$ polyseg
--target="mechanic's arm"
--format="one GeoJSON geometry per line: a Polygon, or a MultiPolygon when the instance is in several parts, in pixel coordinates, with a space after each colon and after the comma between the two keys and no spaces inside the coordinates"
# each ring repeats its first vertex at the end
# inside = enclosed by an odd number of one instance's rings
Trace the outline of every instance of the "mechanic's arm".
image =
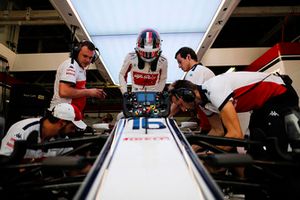
{"type": "Polygon", "coordinates": [[[207,118],[211,126],[211,129],[208,134],[210,136],[219,136],[223,137],[225,135],[223,125],[220,117],[219,114],[215,113],[214,112],[211,116],[207,116],[207,118]]]}
{"type": "Polygon", "coordinates": [[[106,93],[102,90],[104,89],[93,88],[87,89],[88,88],[82,89],[78,89],[74,88],[72,84],[63,82],[60,82],[59,85],[59,93],[60,97],[65,98],[72,98],[89,97],[104,98],[106,97],[106,93]]]}
{"type": "Polygon", "coordinates": [[[243,134],[240,125],[239,119],[236,111],[231,101],[228,101],[220,112],[220,115],[226,129],[227,129],[227,134],[226,132],[225,137],[240,139],[244,139],[243,134]]]}
{"type": "MultiPolygon", "coordinates": [[[[239,139],[244,139],[244,138],[240,125],[239,119],[236,111],[231,101],[228,101],[220,112],[221,119],[224,125],[227,130],[227,132],[224,137],[239,139]]],[[[228,151],[232,149],[232,147],[228,146],[223,146],[219,148],[221,148],[228,151]]]]}

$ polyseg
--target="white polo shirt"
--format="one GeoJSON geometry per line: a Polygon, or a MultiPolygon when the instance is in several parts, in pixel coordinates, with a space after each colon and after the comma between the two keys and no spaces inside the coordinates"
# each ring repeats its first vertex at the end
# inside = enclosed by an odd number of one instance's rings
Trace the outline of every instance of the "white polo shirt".
{"type": "Polygon", "coordinates": [[[245,112],[257,109],[263,106],[266,101],[275,96],[282,94],[286,91],[283,80],[277,75],[260,72],[232,72],[222,74],[208,80],[202,85],[202,89],[209,101],[209,102],[205,104],[205,108],[211,111],[215,112],[219,112],[228,101],[232,100],[234,105],[237,112],[245,112]]]}
{"type": "Polygon", "coordinates": [[[55,106],[58,104],[63,103],[70,103],[76,105],[79,110],[83,111],[84,108],[86,103],[86,97],[76,98],[63,98],[59,96],[59,83],[62,82],[73,84],[76,89],[85,89],[86,87],[86,70],[79,66],[79,65],[74,59],[74,61],[73,65],[71,62],[71,58],[65,61],[59,66],[57,70],[56,75],[54,86],[54,94],[51,102],[50,109],[50,110],[55,106]]]}

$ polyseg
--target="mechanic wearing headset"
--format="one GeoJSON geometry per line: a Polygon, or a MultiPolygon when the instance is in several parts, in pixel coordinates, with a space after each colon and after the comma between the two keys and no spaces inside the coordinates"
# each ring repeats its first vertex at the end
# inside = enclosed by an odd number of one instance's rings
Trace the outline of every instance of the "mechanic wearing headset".
{"type": "MultiPolygon", "coordinates": [[[[197,106],[201,106],[205,111],[209,118],[214,113],[219,113],[222,121],[227,131],[224,137],[242,139],[244,138],[237,115],[238,112],[252,111],[249,127],[250,131],[250,138],[256,140],[264,139],[267,137],[276,137],[278,140],[278,145],[282,152],[287,152],[288,143],[287,134],[285,130],[284,116],[290,108],[299,110],[298,103],[298,96],[290,83],[280,75],[276,74],[269,74],[261,72],[233,72],[219,75],[212,78],[199,86],[185,80],[179,80],[173,83],[169,89],[172,101],[184,111],[188,109],[193,109],[197,106]]],[[[265,150],[263,147],[252,149],[251,155],[262,156],[265,152],[272,156],[272,148],[265,150]]],[[[227,146],[221,146],[225,150],[229,150],[232,148],[227,146]]]]}
{"type": "Polygon", "coordinates": [[[95,61],[97,57],[96,52],[97,49],[92,42],[85,40],[76,45],[72,50],[70,58],[66,60],[58,67],[55,80],[54,87],[54,94],[50,106],[50,111],[56,105],[60,103],[71,103],[77,106],[80,111],[83,112],[86,102],[86,97],[93,97],[103,99],[107,96],[103,89],[93,88],[86,89],[86,71],[89,65],[95,61]]]}

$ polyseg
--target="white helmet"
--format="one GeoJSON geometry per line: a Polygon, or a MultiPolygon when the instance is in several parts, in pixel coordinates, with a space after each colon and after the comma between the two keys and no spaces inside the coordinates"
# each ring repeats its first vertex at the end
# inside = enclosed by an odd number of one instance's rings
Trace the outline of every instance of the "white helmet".
{"type": "Polygon", "coordinates": [[[137,39],[137,45],[135,49],[137,52],[140,58],[146,62],[151,62],[156,59],[160,55],[161,51],[161,45],[160,47],[161,41],[158,32],[152,29],[144,29],[139,35],[137,39]]]}

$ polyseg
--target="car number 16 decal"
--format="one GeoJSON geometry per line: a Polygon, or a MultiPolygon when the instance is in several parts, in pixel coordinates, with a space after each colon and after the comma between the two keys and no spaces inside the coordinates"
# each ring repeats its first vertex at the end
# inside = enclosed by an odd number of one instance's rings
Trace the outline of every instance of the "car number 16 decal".
{"type": "Polygon", "coordinates": [[[143,130],[144,129],[163,129],[167,127],[160,121],[154,121],[158,119],[149,118],[151,119],[147,118],[148,119],[144,118],[134,118],[133,121],[133,129],[140,129],[140,121],[142,125],[143,130]]]}

